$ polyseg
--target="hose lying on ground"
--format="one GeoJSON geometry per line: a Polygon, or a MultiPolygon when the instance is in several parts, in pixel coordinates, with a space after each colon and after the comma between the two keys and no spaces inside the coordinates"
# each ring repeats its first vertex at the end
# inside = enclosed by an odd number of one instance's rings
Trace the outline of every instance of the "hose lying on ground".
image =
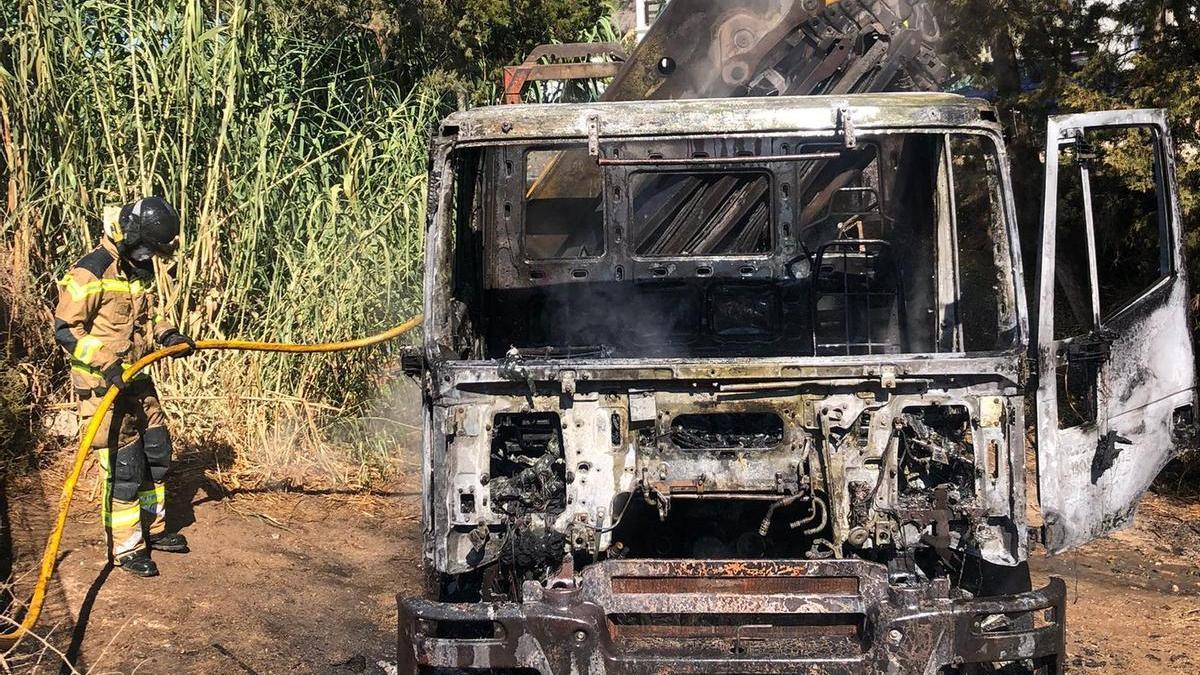
{"type": "MultiPolygon", "coordinates": [[[[104,417],[111,407],[119,391],[117,387],[113,386],[107,390],[82,435],[74,462],[63,488],[55,524],[50,534],[42,559],[40,571],[25,618],[14,630],[0,635],[0,641],[14,641],[29,630],[38,620],[49,582],[53,574],[58,551],[75,488],[90,448],[104,417]]],[[[405,322],[375,335],[348,341],[316,344],[297,344],[262,342],[241,340],[196,340],[196,350],[234,350],[297,353],[320,353],[356,350],[391,340],[422,324],[423,316],[418,315],[405,322]]],[[[181,344],[155,351],[138,360],[124,372],[123,379],[128,381],[141,370],[162,359],[189,349],[189,345],[181,344]]]]}

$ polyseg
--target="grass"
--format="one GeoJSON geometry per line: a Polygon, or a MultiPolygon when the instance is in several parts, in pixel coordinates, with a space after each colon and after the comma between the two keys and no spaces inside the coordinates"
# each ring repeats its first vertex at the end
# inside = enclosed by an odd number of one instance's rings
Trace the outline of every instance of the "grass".
{"type": "MultiPolygon", "coordinates": [[[[371,69],[376,46],[369,35],[346,34],[317,44],[276,29],[244,0],[216,3],[182,0],[154,3],[65,0],[23,0],[0,12],[15,28],[0,36],[0,129],[6,197],[0,240],[14,262],[14,272],[47,308],[53,302],[55,278],[97,242],[102,208],[159,193],[177,205],[183,219],[182,251],[160,277],[162,305],[169,318],[194,337],[316,342],[373,333],[419,312],[427,133],[456,97],[431,81],[404,88],[371,69]]],[[[385,472],[396,445],[410,441],[410,429],[372,422],[383,399],[394,350],[385,347],[348,355],[303,357],[241,353],[203,354],[157,367],[156,377],[179,438],[190,443],[225,442],[238,448],[241,468],[267,476],[294,471],[352,483],[370,482],[385,472]]],[[[27,355],[37,367],[63,373],[61,357],[52,351],[27,355]]],[[[37,323],[50,336],[48,311],[37,323]]]]}

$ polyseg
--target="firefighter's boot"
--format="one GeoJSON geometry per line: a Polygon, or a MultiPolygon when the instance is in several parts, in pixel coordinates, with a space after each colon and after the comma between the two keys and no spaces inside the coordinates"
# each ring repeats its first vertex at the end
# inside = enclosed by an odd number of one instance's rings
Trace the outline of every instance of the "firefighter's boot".
{"type": "Polygon", "coordinates": [[[148,550],[143,548],[115,559],[116,565],[126,572],[139,577],[151,577],[158,576],[159,572],[157,566],[151,558],[148,550]]]}
{"type": "Polygon", "coordinates": [[[181,533],[172,533],[165,532],[148,537],[148,541],[150,549],[159,551],[181,553],[186,553],[190,550],[186,539],[181,533]]]}

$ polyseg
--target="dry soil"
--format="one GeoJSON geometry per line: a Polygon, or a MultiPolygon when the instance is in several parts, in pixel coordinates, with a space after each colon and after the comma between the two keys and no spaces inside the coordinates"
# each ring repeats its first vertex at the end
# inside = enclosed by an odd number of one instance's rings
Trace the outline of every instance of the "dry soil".
{"type": "MultiPolygon", "coordinates": [[[[410,481],[402,481],[394,491],[367,496],[275,491],[225,491],[205,477],[210,468],[197,456],[184,461],[170,489],[171,524],[185,532],[194,549],[187,555],[156,554],[163,575],[145,581],[105,568],[102,533],[87,494],[89,480],[77,498],[63,546],[58,575],[38,630],[52,650],[30,638],[6,658],[10,669],[21,672],[64,672],[59,651],[82,673],[386,673],[395,671],[395,594],[421,591],[418,500],[410,481]]],[[[1071,672],[1132,673],[1200,672],[1200,572],[1195,563],[1200,547],[1200,507],[1151,495],[1132,530],[1096,542],[1073,554],[1034,562],[1035,584],[1052,574],[1066,578],[1070,592],[1068,618],[1071,672]]],[[[50,470],[7,486],[17,568],[27,570],[39,554],[51,518],[61,472],[50,470]]],[[[28,592],[29,575],[18,581],[18,596],[28,592]]]]}

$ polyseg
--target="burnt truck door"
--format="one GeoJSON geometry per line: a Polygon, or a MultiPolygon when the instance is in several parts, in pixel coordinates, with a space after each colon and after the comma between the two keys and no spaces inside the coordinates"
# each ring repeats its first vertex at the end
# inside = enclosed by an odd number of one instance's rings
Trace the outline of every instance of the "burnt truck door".
{"type": "Polygon", "coordinates": [[[1131,524],[1138,500],[1193,426],[1196,387],[1174,159],[1164,110],[1124,110],[1051,117],[1048,125],[1037,350],[1038,474],[1044,543],[1050,554],[1061,552],[1131,524]]]}

